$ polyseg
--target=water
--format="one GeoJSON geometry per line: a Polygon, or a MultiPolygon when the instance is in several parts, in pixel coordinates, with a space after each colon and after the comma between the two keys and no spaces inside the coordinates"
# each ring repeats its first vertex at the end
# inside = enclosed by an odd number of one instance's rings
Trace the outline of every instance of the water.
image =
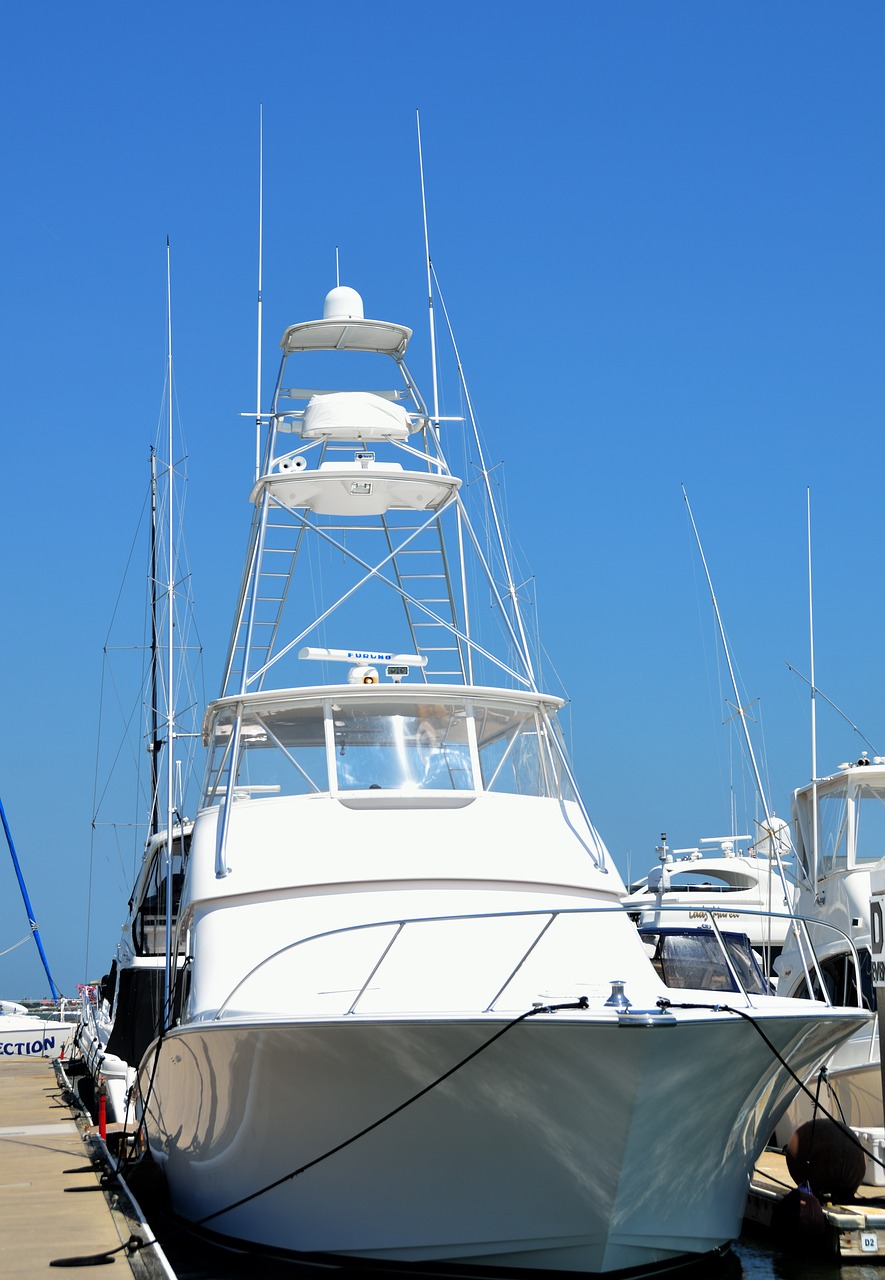
{"type": "Polygon", "coordinates": [[[883,1280],[885,1271],[880,1264],[845,1264],[835,1260],[817,1260],[788,1254],[772,1248],[761,1240],[745,1237],[732,1249],[740,1268],[736,1274],[739,1280],[883,1280]]]}

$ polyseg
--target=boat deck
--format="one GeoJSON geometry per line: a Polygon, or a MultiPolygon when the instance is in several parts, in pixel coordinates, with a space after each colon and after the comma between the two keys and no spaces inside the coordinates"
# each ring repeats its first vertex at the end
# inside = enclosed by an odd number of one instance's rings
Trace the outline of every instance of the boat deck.
{"type": "Polygon", "coordinates": [[[60,1265],[76,1265],[71,1259],[127,1264],[136,1280],[174,1280],[174,1275],[134,1200],[107,1174],[111,1167],[106,1149],[76,1104],[72,1108],[65,1085],[48,1059],[18,1059],[0,1069],[0,1213],[5,1227],[0,1235],[0,1269],[5,1279],[32,1278],[60,1265]],[[132,1252],[125,1246],[134,1237],[139,1243],[132,1252]]]}
{"type": "MultiPolygon", "coordinates": [[[[819,1235],[813,1236],[833,1257],[870,1263],[885,1262],[885,1185],[864,1185],[859,1187],[851,1203],[842,1205],[830,1204],[822,1206],[825,1223],[825,1238],[822,1242],[819,1235]]],[[[767,1231],[775,1225],[777,1207],[787,1194],[797,1188],[788,1171],[785,1156],[778,1152],[765,1151],[757,1164],[751,1183],[745,1214],[745,1222],[749,1227],[767,1231]]],[[[807,1225],[796,1227],[796,1236],[806,1231],[810,1237],[812,1232],[807,1225]]]]}

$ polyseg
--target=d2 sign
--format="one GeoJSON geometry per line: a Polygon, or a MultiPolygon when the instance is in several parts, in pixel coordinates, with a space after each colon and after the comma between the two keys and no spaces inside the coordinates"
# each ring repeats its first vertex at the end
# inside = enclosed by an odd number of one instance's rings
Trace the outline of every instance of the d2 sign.
{"type": "Polygon", "coordinates": [[[885,883],[880,890],[877,883],[882,878],[882,872],[873,875],[872,882],[873,895],[870,902],[870,941],[872,964],[872,980],[874,987],[885,987],[885,883]]]}

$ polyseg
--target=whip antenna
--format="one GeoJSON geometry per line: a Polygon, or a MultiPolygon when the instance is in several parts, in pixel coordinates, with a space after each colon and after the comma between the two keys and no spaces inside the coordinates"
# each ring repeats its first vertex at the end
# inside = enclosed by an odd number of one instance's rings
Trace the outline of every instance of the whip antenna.
{"type": "Polygon", "coordinates": [[[255,459],[255,480],[260,476],[261,401],[262,350],[263,268],[263,106],[259,105],[259,175],[258,224],[258,270],[257,293],[257,366],[256,389],[256,436],[255,459]]]}
{"type": "Polygon", "coordinates": [[[433,404],[433,417],[435,430],[439,430],[438,379],[437,364],[437,350],[433,303],[432,270],[429,241],[423,158],[420,123],[420,112],[416,112],[418,155],[421,192],[427,278],[428,304],[433,404]]]}

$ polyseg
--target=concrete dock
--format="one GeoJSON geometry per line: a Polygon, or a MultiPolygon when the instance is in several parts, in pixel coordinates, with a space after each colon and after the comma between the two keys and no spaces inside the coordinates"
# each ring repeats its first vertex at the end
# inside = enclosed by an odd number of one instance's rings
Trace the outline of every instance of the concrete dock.
{"type": "Polygon", "coordinates": [[[114,1176],[106,1149],[70,1096],[50,1060],[35,1058],[18,1058],[0,1067],[0,1271],[6,1280],[53,1274],[59,1266],[89,1267],[113,1262],[139,1280],[174,1280],[174,1275],[135,1202],[114,1176]]]}

